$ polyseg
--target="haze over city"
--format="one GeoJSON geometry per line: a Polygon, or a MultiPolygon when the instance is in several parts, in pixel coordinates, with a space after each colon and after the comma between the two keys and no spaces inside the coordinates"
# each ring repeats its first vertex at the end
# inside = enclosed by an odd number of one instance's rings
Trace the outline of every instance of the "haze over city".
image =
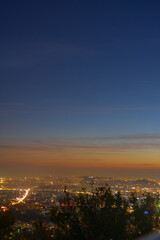
{"type": "Polygon", "coordinates": [[[159,78],[160,74],[159,62],[160,50],[160,19],[159,15],[160,9],[160,4],[158,0],[152,1],[82,1],[29,1],[16,1],[1,1],[0,6],[0,18],[1,26],[0,34],[0,115],[0,176],[61,175],[73,175],[82,176],[86,175],[124,177],[158,177],[160,169],[160,96],[159,92],[160,84],[159,78]]]}

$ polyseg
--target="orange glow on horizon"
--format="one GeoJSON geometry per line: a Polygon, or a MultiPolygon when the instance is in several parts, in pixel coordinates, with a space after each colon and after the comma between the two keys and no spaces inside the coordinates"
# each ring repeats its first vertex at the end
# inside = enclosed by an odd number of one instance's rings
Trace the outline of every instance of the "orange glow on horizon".
{"type": "Polygon", "coordinates": [[[160,165],[159,161],[160,151],[144,150],[136,149],[133,150],[128,148],[120,150],[115,148],[110,151],[110,149],[101,148],[97,148],[73,147],[68,146],[68,148],[63,146],[58,149],[52,149],[42,148],[42,149],[31,147],[33,148],[24,148],[20,147],[14,148],[2,148],[0,151],[2,161],[1,162],[1,167],[17,167],[15,166],[24,167],[46,168],[69,169],[97,169],[109,169],[129,170],[134,170],[138,169],[143,171],[144,170],[156,170],[160,169],[160,165]]]}

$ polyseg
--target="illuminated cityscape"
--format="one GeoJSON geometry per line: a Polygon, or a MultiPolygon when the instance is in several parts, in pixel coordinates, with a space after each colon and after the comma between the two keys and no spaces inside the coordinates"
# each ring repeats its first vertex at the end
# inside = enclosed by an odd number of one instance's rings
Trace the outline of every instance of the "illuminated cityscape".
{"type": "Polygon", "coordinates": [[[92,194],[92,188],[108,185],[111,189],[114,195],[119,191],[120,191],[123,197],[128,200],[132,192],[136,192],[139,203],[143,199],[145,194],[149,193],[155,198],[160,199],[160,179],[121,179],[101,177],[86,177],[88,176],[80,177],[59,177],[47,176],[49,177],[15,178],[10,178],[2,177],[0,187],[0,202],[1,210],[6,212],[8,208],[13,209],[16,217],[16,221],[14,225],[14,229],[19,229],[24,230],[31,231],[33,227],[33,224],[36,220],[41,219],[46,223],[48,229],[56,227],[50,220],[50,215],[52,207],[59,204],[59,200],[64,198],[64,186],[72,195],[84,192],[83,188],[87,194],[92,194]]]}
{"type": "Polygon", "coordinates": [[[101,1],[82,0],[34,1],[11,0],[13,1],[1,1],[0,8],[0,167],[0,240],[134,240],[154,232],[160,240],[160,86],[160,0],[141,0],[127,1],[123,0],[101,1]]]}

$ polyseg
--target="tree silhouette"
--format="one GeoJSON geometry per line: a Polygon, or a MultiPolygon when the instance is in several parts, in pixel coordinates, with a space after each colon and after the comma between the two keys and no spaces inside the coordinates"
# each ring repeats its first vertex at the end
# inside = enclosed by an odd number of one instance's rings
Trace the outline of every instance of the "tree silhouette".
{"type": "Polygon", "coordinates": [[[10,230],[12,225],[14,224],[15,220],[15,218],[13,212],[9,209],[4,209],[0,208],[1,209],[0,212],[0,239],[6,239],[6,236],[10,230]]]}
{"type": "Polygon", "coordinates": [[[135,239],[141,235],[145,234],[152,231],[153,227],[159,225],[156,205],[155,202],[156,199],[149,194],[143,196],[141,202],[138,202],[137,194],[132,193],[130,197],[127,201],[121,196],[120,191],[113,195],[109,187],[107,186],[105,187],[101,187],[94,189],[92,186],[92,193],[87,193],[85,189],[80,193],[75,196],[71,196],[65,188],[65,195],[64,199],[60,201],[58,207],[54,206],[51,212],[51,219],[56,227],[54,234],[55,239],[74,240],[72,239],[83,240],[88,240],[92,239],[101,240],[115,240],[119,239],[124,240],[128,240],[135,239]]]}
{"type": "Polygon", "coordinates": [[[127,234],[126,228],[127,228],[128,215],[127,210],[128,205],[126,201],[122,198],[119,192],[114,196],[111,191],[109,187],[100,187],[93,190],[91,194],[84,192],[72,197],[70,195],[66,190],[65,193],[65,198],[60,201],[60,206],[52,209],[51,215],[51,219],[56,226],[55,235],[55,239],[66,239],[70,240],[75,239],[79,240],[82,239],[87,240],[91,239],[102,240],[107,240],[111,239],[115,240],[120,239],[122,240],[127,238],[126,234],[127,234]]]}
{"type": "Polygon", "coordinates": [[[130,218],[130,222],[132,227],[133,227],[133,231],[132,235],[136,237],[140,236],[142,233],[142,235],[148,233],[152,231],[154,222],[154,216],[156,216],[156,209],[155,198],[151,197],[150,193],[145,196],[144,196],[143,200],[141,200],[141,203],[138,203],[137,197],[135,193],[132,193],[130,198],[130,202],[133,208],[133,211],[130,218]]]}

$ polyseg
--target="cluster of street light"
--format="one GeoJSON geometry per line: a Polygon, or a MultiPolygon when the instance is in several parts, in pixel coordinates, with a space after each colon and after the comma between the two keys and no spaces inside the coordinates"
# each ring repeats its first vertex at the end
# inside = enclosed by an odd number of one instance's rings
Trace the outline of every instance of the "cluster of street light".
{"type": "Polygon", "coordinates": [[[25,194],[20,198],[16,198],[17,201],[12,202],[12,205],[18,204],[23,202],[24,200],[27,196],[30,190],[30,188],[26,189],[25,190],[25,194]]]}

